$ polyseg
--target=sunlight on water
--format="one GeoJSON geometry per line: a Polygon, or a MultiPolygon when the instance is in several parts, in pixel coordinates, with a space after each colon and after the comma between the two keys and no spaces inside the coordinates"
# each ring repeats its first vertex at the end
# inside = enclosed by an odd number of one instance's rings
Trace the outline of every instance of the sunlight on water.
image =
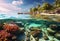
{"type": "Polygon", "coordinates": [[[29,26],[29,28],[32,27],[40,27],[42,25],[40,24],[31,23],[29,26]]]}

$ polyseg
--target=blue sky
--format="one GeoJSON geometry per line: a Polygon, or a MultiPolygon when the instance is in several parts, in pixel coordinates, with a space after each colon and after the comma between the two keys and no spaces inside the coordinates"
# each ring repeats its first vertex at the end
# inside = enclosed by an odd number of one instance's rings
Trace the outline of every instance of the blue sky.
{"type": "MultiPolygon", "coordinates": [[[[31,7],[34,7],[38,5],[38,4],[42,5],[42,1],[44,0],[0,0],[0,14],[4,14],[13,15],[17,14],[19,12],[28,12],[31,7]]],[[[44,1],[52,4],[54,1],[55,0],[46,0],[44,1]]]]}

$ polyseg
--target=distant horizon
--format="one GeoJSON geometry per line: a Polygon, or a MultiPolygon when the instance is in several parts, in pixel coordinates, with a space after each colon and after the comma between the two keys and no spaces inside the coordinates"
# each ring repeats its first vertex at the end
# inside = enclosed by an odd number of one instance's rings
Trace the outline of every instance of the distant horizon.
{"type": "MultiPolygon", "coordinates": [[[[44,0],[0,0],[0,14],[2,14],[13,15],[17,14],[19,12],[29,12],[29,9],[38,5],[38,4],[42,5],[43,1],[44,0]]],[[[45,2],[47,2],[51,4],[53,4],[54,0],[45,0],[45,2]]]]}

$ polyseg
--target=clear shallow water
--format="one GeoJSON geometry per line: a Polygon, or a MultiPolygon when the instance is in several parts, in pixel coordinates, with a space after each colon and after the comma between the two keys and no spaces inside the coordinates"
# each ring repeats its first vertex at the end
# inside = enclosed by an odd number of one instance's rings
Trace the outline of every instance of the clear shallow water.
{"type": "Polygon", "coordinates": [[[42,25],[40,24],[38,24],[32,23],[28,26],[31,27],[38,27],[42,25]]]}
{"type": "Polygon", "coordinates": [[[0,19],[31,19],[31,15],[29,14],[22,14],[10,15],[4,14],[0,14],[0,19]]]}
{"type": "MultiPolygon", "coordinates": [[[[60,25],[60,23],[58,22],[45,20],[41,20],[31,19],[30,20],[31,16],[27,14],[28,15],[25,14],[21,15],[23,14],[19,15],[13,16],[8,16],[8,17],[4,15],[2,16],[0,16],[1,19],[11,19],[13,20],[8,20],[10,21],[19,22],[17,23],[21,22],[24,26],[24,27],[28,29],[29,28],[33,26],[34,27],[41,27],[39,26],[44,27],[49,27],[50,24],[53,24],[60,25]]],[[[18,38],[19,39],[24,39],[25,38],[25,34],[20,34],[18,38]]],[[[7,20],[6,21],[8,22],[7,20]]],[[[1,21],[0,20],[0,22],[1,22],[1,21]]]]}
{"type": "Polygon", "coordinates": [[[20,41],[25,40],[26,37],[24,33],[23,33],[19,35],[18,38],[20,41]]]}
{"type": "MultiPolygon", "coordinates": [[[[24,20],[16,21],[19,23],[20,21],[23,25],[24,23],[25,28],[28,29],[31,27],[42,27],[40,28],[44,27],[42,28],[49,27],[49,25],[53,24],[60,25],[60,23],[58,22],[52,21],[40,20],[30,19],[32,20],[24,20]]],[[[24,33],[23,35],[20,35],[19,37],[20,39],[25,37],[24,33]]],[[[43,31],[45,31],[44,28],[43,31]]],[[[51,37],[49,36],[48,36],[49,38],[51,37]]],[[[57,40],[56,39],[56,41],[57,41],[57,40]]],[[[59,40],[58,39],[58,41],[59,41],[59,40]]]]}

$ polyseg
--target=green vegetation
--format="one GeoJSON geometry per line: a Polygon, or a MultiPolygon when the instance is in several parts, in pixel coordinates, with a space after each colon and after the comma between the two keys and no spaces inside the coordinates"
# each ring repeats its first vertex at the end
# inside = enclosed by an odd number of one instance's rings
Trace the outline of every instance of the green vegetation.
{"type": "Polygon", "coordinates": [[[52,10],[53,6],[48,3],[43,3],[43,4],[41,8],[42,11],[47,10],[52,10]]]}
{"type": "Polygon", "coordinates": [[[60,0],[55,0],[55,4],[54,2],[55,7],[60,7],[60,0]]]}
{"type": "Polygon", "coordinates": [[[41,13],[39,12],[44,12],[45,10],[50,11],[55,10],[55,9],[60,7],[60,0],[54,0],[56,1],[52,4],[46,3],[48,2],[43,2],[43,4],[42,5],[38,4],[37,7],[31,8],[30,9],[31,14],[34,14],[38,12],[41,13]]]}
{"type": "MultiPolygon", "coordinates": [[[[45,13],[52,14],[56,14],[54,13],[60,12],[58,9],[59,7],[60,9],[60,0],[54,0],[56,1],[52,3],[54,4],[50,4],[47,2],[43,2],[43,4],[42,5],[38,4],[36,7],[32,8],[30,8],[30,13],[32,16],[32,18],[40,19],[44,19],[51,20],[51,18],[48,18],[51,16],[43,16],[39,13],[45,13]]],[[[59,19],[58,19],[55,21],[59,21],[59,19]]],[[[54,15],[54,16],[55,16],[56,15],[54,15]]],[[[59,13],[59,14],[60,14],[60,13],[59,13]]]]}

